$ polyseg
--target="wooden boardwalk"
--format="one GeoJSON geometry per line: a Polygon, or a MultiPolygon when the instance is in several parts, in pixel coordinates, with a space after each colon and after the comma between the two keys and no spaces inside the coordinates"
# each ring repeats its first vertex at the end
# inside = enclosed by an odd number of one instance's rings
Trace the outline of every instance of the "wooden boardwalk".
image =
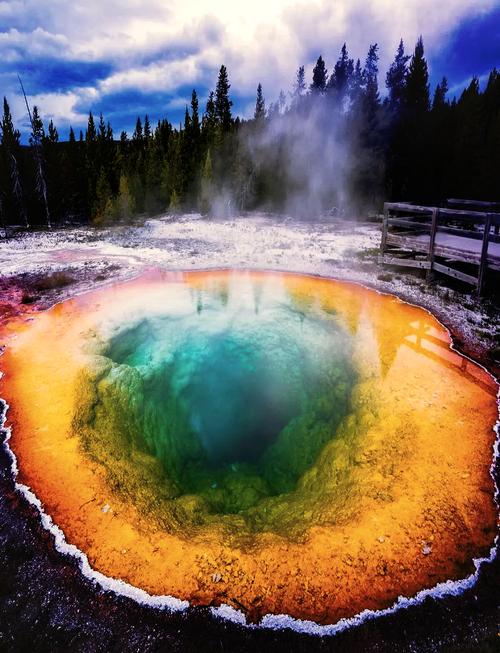
{"type": "Polygon", "coordinates": [[[385,203],[379,263],[390,265],[418,268],[427,270],[427,280],[431,280],[435,271],[444,274],[475,286],[479,295],[483,293],[486,276],[489,270],[500,271],[500,237],[498,233],[500,224],[500,204],[462,200],[448,200],[449,208],[428,207],[402,203],[385,203]]]}

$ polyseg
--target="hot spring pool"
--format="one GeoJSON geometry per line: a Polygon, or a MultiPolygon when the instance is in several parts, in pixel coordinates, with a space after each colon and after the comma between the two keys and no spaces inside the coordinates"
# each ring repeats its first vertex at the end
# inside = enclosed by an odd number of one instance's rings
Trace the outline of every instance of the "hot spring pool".
{"type": "Polygon", "coordinates": [[[31,487],[68,541],[86,554],[93,569],[146,591],[206,605],[230,604],[256,620],[268,613],[283,613],[324,623],[392,604],[399,595],[410,595],[446,579],[465,577],[473,568],[472,559],[486,553],[494,538],[496,516],[490,467],[497,415],[496,386],[487,372],[450,349],[448,332],[427,312],[355,285],[299,275],[237,271],[187,273],[156,272],[64,302],[29,322],[12,322],[4,335],[8,346],[0,364],[4,373],[0,393],[9,403],[10,444],[19,462],[19,482],[31,487]]]}
{"type": "Polygon", "coordinates": [[[104,359],[112,365],[104,383],[88,380],[92,388],[97,387],[99,408],[90,419],[86,413],[78,426],[87,450],[102,462],[110,445],[110,433],[118,456],[131,455],[135,449],[153,457],[159,464],[161,493],[173,502],[187,495],[195,497],[198,508],[195,513],[186,512],[179,525],[183,530],[189,522],[213,521],[214,514],[239,514],[251,530],[280,529],[279,521],[274,523],[265,498],[291,493],[345,418],[355,377],[351,361],[351,337],[332,314],[312,305],[306,309],[278,293],[265,291],[262,283],[240,285],[231,301],[225,284],[217,283],[195,292],[180,283],[170,295],[167,311],[133,319],[130,327],[123,323],[101,352],[104,359]]]}

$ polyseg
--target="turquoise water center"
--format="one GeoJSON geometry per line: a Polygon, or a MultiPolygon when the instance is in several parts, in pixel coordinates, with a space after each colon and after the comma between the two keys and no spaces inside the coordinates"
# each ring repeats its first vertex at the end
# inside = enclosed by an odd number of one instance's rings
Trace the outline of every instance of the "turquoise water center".
{"type": "MultiPolygon", "coordinates": [[[[134,460],[141,480],[129,491],[139,496],[154,485],[156,498],[189,508],[193,514],[231,514],[265,510],[265,500],[293,492],[304,473],[311,467],[347,413],[355,375],[351,363],[352,347],[349,333],[335,314],[315,303],[295,297],[280,283],[239,276],[234,283],[213,281],[196,289],[180,283],[160,305],[153,303],[150,312],[132,313],[129,320],[113,327],[102,342],[97,376],[92,383],[91,414],[79,412],[86,449],[102,463],[107,457],[134,460]]],[[[120,478],[115,484],[126,488],[131,478],[120,478]]],[[[108,465],[115,475],[117,465],[108,465]]]]}

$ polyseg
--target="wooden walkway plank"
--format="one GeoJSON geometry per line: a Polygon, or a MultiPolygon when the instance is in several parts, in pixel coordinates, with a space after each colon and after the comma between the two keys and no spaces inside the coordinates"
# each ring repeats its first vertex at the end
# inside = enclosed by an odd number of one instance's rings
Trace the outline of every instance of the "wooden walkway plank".
{"type": "Polygon", "coordinates": [[[500,214],[481,210],[484,208],[493,211],[500,208],[500,203],[480,202],[469,200],[448,200],[449,205],[473,207],[468,209],[428,207],[404,203],[385,203],[379,259],[379,263],[389,265],[425,269],[428,283],[432,280],[434,271],[442,273],[475,286],[479,295],[483,294],[488,268],[500,271],[500,238],[492,233],[494,227],[495,234],[500,223],[500,214]],[[465,263],[477,266],[478,272],[477,277],[453,267],[453,263],[465,263]],[[421,259],[416,258],[416,254],[422,254],[421,259]],[[459,227],[460,223],[464,225],[463,229],[459,227]]]}

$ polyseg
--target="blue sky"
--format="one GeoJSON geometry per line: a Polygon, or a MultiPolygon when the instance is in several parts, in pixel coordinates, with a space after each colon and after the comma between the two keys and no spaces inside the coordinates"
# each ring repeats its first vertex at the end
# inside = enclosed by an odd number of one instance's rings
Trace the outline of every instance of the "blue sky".
{"type": "Polygon", "coordinates": [[[443,75],[447,76],[452,94],[459,94],[464,85],[468,83],[472,77],[476,76],[483,80],[494,67],[500,70],[500,5],[486,13],[472,17],[459,23],[449,36],[441,49],[437,50],[431,60],[433,82],[439,81],[438,77],[443,75]]]}
{"type": "Polygon", "coordinates": [[[353,56],[363,59],[370,43],[379,42],[381,57],[381,86],[400,37],[411,51],[419,34],[423,34],[433,85],[445,74],[453,93],[459,93],[474,74],[483,79],[494,66],[500,67],[500,0],[336,0],[295,1],[283,0],[254,0],[250,3],[233,0],[148,0],[71,1],[63,0],[0,0],[0,90],[8,97],[19,129],[26,131],[27,118],[16,76],[20,73],[32,104],[38,104],[45,122],[52,118],[65,139],[70,123],[76,130],[84,127],[89,109],[111,121],[115,132],[132,129],[137,115],[148,113],[153,122],[165,116],[175,124],[181,120],[193,86],[199,91],[202,108],[208,91],[214,86],[220,63],[228,65],[235,111],[244,116],[251,114],[257,83],[262,82],[267,102],[275,100],[281,88],[288,92],[298,66],[304,64],[309,75],[317,55],[322,53],[330,70],[345,40],[353,56]]]}

